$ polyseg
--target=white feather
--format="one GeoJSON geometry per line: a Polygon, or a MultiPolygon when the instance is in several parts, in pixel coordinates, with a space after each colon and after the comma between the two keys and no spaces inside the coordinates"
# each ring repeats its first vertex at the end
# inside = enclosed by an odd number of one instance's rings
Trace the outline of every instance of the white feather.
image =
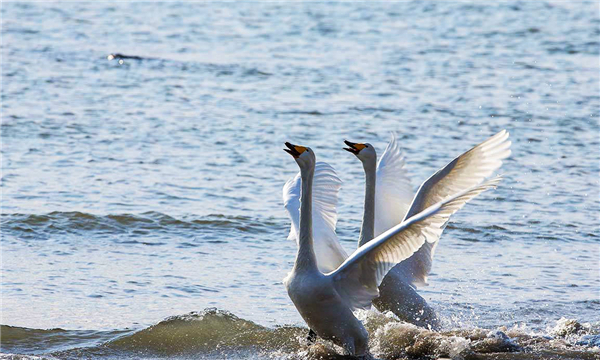
{"type": "MultiPolygon", "coordinates": [[[[416,194],[403,220],[417,214],[432,205],[453,194],[478,184],[491,175],[502,165],[502,160],[510,155],[510,141],[508,141],[509,134],[505,129],[459,156],[439,170],[422,184],[416,194]]],[[[412,256],[401,263],[394,270],[401,274],[407,281],[415,286],[422,286],[427,285],[427,279],[432,267],[433,257],[439,236],[430,239],[412,256]]]]}
{"type": "Polygon", "coordinates": [[[369,308],[372,300],[379,295],[378,288],[386,274],[397,264],[410,257],[424,244],[436,242],[450,217],[471,199],[487,189],[495,188],[501,178],[497,178],[487,182],[460,192],[438,203],[431,206],[365,244],[352,253],[339,268],[326,275],[333,278],[338,293],[351,308],[369,308]]]}
{"type": "MultiPolygon", "coordinates": [[[[312,190],[313,200],[312,213],[314,250],[317,260],[317,264],[321,272],[326,273],[334,270],[348,257],[341,245],[336,234],[338,193],[341,187],[341,181],[332,167],[324,162],[316,162],[312,190]]],[[[283,188],[283,200],[285,208],[291,220],[291,226],[288,239],[298,241],[300,210],[301,186],[300,172],[294,177],[287,181],[283,188]]]]}
{"type": "Polygon", "coordinates": [[[392,132],[392,138],[378,162],[376,174],[375,213],[374,236],[376,237],[396,225],[402,222],[410,206],[414,194],[410,179],[405,168],[405,159],[396,140],[395,136],[392,132]]]}

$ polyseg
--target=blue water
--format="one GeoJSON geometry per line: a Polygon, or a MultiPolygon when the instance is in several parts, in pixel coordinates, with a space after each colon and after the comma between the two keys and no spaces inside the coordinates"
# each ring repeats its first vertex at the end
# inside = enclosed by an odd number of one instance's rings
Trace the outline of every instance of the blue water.
{"type": "MultiPolygon", "coordinates": [[[[281,186],[298,171],[295,162],[281,150],[284,140],[312,147],[319,159],[333,164],[344,183],[340,196],[338,232],[347,251],[355,247],[362,211],[364,176],[358,161],[342,149],[342,139],[372,143],[381,154],[393,131],[398,135],[415,188],[441,165],[504,128],[511,132],[512,155],[500,169],[505,178],[499,188],[474,200],[453,217],[437,249],[429,287],[419,291],[441,315],[445,330],[522,326],[527,332],[548,334],[562,316],[593,327],[600,323],[600,243],[599,6],[597,2],[363,3],[83,3],[2,3],[2,324],[21,328],[102,331],[145,328],[166,318],[214,307],[269,328],[283,324],[304,325],[280,283],[292,265],[296,245],[286,240],[289,223],[281,202],[281,186]],[[141,57],[109,60],[116,53],[141,57]]],[[[3,338],[3,351],[29,353],[21,348],[3,338]]],[[[37,354],[57,350],[51,345],[38,345],[37,354]]],[[[44,344],[32,336],[30,344],[44,344]]]]}

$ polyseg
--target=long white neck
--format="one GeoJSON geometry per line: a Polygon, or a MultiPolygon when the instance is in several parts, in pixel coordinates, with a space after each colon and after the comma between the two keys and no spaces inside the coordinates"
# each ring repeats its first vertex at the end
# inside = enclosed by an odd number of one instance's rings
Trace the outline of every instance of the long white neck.
{"type": "Polygon", "coordinates": [[[366,179],[365,184],[365,197],[363,218],[359,240],[359,246],[361,246],[374,238],[375,207],[376,181],[376,160],[365,160],[363,163],[366,179]]]}
{"type": "Polygon", "coordinates": [[[312,186],[314,174],[314,165],[313,167],[305,170],[301,168],[301,198],[299,240],[299,244],[297,256],[295,262],[294,268],[296,272],[301,271],[318,271],[315,254],[313,248],[312,210],[312,186]]]}

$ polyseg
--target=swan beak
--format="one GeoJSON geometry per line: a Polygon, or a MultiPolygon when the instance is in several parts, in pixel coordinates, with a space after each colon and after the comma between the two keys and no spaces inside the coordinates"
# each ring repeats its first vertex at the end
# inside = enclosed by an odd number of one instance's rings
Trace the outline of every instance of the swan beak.
{"type": "Polygon", "coordinates": [[[308,148],[302,146],[296,145],[294,145],[286,141],[285,145],[289,148],[287,149],[282,149],[291,155],[296,159],[308,148]]]}
{"type": "Polygon", "coordinates": [[[345,140],[344,141],[344,142],[347,146],[348,144],[348,148],[342,148],[345,150],[354,154],[354,155],[358,155],[358,153],[366,147],[366,145],[361,143],[355,143],[345,140]]]}

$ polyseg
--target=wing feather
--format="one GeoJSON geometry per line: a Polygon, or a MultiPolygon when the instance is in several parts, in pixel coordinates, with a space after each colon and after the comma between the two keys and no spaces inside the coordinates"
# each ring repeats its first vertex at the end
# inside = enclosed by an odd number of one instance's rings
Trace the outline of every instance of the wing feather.
{"type": "Polygon", "coordinates": [[[420,212],[426,208],[440,201],[450,195],[476,185],[480,183],[489,176],[502,165],[502,160],[509,156],[511,143],[508,139],[509,133],[505,130],[503,130],[482,143],[474,147],[456,158],[425,181],[420,187],[413,199],[409,209],[406,214],[404,220],[420,212]]]}
{"type": "Polygon", "coordinates": [[[392,137],[379,161],[377,165],[376,180],[375,211],[375,218],[374,233],[375,237],[396,225],[402,222],[409,208],[414,195],[412,186],[405,167],[405,159],[401,151],[397,141],[396,137],[392,132],[392,137]]]}
{"type": "Polygon", "coordinates": [[[353,308],[369,308],[373,299],[378,296],[378,288],[385,275],[397,264],[408,258],[426,243],[435,243],[439,237],[450,217],[470,200],[482,192],[491,188],[495,188],[500,180],[499,177],[482,184],[465,190],[429,207],[423,211],[389,230],[359,248],[337,269],[326,275],[332,277],[337,290],[341,297],[345,299],[349,306],[353,308]]]}
{"type": "MultiPolygon", "coordinates": [[[[403,220],[415,215],[450,195],[481,183],[484,179],[488,177],[502,165],[502,160],[509,156],[511,152],[510,147],[512,142],[508,141],[509,134],[505,129],[456,158],[433,175],[421,185],[415,196],[413,201],[403,220]]],[[[427,242],[412,256],[398,265],[394,271],[399,271],[407,281],[415,286],[422,286],[427,285],[427,277],[431,270],[434,255],[437,242],[437,238],[432,242],[427,242]]]]}
{"type": "Polygon", "coordinates": [[[301,183],[300,172],[295,177],[291,178],[284,184],[283,191],[283,199],[284,207],[291,221],[290,232],[289,230],[288,240],[294,240],[298,244],[299,221],[300,215],[300,205],[301,183]]]}
{"type": "MultiPolygon", "coordinates": [[[[332,167],[324,162],[316,162],[313,183],[313,207],[312,205],[314,249],[320,271],[326,273],[334,270],[346,259],[347,255],[339,242],[336,232],[338,193],[341,186],[341,181],[332,167]]],[[[301,186],[301,180],[299,172],[295,177],[287,181],[283,189],[283,198],[284,206],[291,220],[291,226],[288,239],[298,241],[300,210],[301,186]]]]}

